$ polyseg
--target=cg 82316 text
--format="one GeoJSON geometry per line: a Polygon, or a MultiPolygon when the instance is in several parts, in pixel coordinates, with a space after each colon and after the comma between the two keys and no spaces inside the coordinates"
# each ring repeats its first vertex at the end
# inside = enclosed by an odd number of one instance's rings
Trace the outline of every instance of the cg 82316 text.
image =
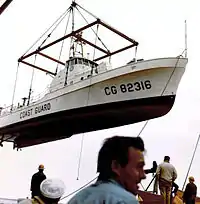
{"type": "Polygon", "coordinates": [[[148,90],[152,88],[152,86],[150,80],[144,80],[146,81],[142,81],[131,83],[125,83],[118,85],[120,86],[111,85],[113,86],[108,86],[104,88],[105,95],[110,95],[115,94],[113,95],[120,93],[124,93],[137,91],[148,90]]]}

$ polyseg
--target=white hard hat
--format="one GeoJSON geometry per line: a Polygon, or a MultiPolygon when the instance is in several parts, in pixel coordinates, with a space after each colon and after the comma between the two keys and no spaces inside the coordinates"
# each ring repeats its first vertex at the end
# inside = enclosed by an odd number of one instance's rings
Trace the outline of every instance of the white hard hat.
{"type": "Polygon", "coordinates": [[[46,179],[41,183],[40,188],[40,190],[43,196],[47,198],[53,199],[57,199],[61,197],[62,197],[63,193],[64,195],[65,189],[65,184],[59,179],[46,179]]]}

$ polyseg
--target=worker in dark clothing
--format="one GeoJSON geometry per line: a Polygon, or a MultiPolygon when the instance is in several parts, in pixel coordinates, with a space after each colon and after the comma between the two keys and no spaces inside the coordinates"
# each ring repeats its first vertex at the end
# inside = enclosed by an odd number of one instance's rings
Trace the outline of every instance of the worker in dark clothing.
{"type": "Polygon", "coordinates": [[[190,176],[192,177],[189,177],[189,182],[186,186],[185,190],[183,194],[183,202],[186,204],[195,204],[195,200],[197,192],[197,187],[194,183],[194,177],[190,176]]]}
{"type": "Polygon", "coordinates": [[[144,170],[145,174],[147,174],[151,173],[153,176],[152,180],[150,183],[151,185],[151,182],[153,182],[154,179],[154,182],[153,193],[156,193],[157,195],[157,186],[156,175],[154,175],[156,173],[157,167],[157,162],[155,161],[153,161],[153,165],[151,169],[146,169],[144,170]]]}
{"type": "Polygon", "coordinates": [[[44,165],[40,164],[38,169],[39,171],[32,176],[31,183],[31,189],[30,189],[32,192],[32,199],[35,196],[40,196],[40,185],[42,182],[42,181],[46,179],[46,175],[43,173],[44,169],[44,165]]]}
{"type": "Polygon", "coordinates": [[[143,171],[145,171],[145,174],[147,174],[151,173],[153,173],[151,174],[156,173],[157,168],[157,164],[156,161],[153,161],[153,165],[151,169],[147,169],[143,171]]]}
{"type": "Polygon", "coordinates": [[[174,182],[172,182],[172,197],[175,197],[179,188],[179,186],[174,182]]]}

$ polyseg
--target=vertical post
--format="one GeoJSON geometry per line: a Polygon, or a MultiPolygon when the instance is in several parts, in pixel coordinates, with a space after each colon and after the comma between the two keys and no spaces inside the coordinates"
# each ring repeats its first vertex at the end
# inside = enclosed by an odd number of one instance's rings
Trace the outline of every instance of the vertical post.
{"type": "Polygon", "coordinates": [[[135,49],[135,62],[137,62],[137,47],[139,46],[136,46],[135,49]]]}
{"type": "Polygon", "coordinates": [[[185,19],[185,56],[187,59],[187,21],[185,19]]]}
{"type": "Polygon", "coordinates": [[[71,61],[68,61],[65,66],[66,67],[66,76],[65,76],[65,83],[64,83],[64,86],[66,86],[68,82],[68,71],[69,71],[69,67],[71,65],[71,61]],[[69,64],[70,63],[70,64],[69,64]],[[67,67],[66,67],[67,66],[67,67]]]}

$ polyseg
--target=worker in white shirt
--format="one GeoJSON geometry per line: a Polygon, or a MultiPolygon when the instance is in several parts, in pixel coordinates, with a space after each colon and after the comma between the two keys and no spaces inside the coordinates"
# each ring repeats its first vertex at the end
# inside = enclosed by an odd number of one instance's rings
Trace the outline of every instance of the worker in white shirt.
{"type": "Polygon", "coordinates": [[[171,163],[170,165],[170,158],[169,156],[165,156],[164,158],[164,162],[163,162],[158,166],[156,174],[157,176],[157,180],[159,184],[159,186],[160,192],[164,199],[164,203],[166,204],[170,204],[171,203],[171,199],[172,183],[174,182],[177,177],[177,172],[175,168],[171,163]]]}

